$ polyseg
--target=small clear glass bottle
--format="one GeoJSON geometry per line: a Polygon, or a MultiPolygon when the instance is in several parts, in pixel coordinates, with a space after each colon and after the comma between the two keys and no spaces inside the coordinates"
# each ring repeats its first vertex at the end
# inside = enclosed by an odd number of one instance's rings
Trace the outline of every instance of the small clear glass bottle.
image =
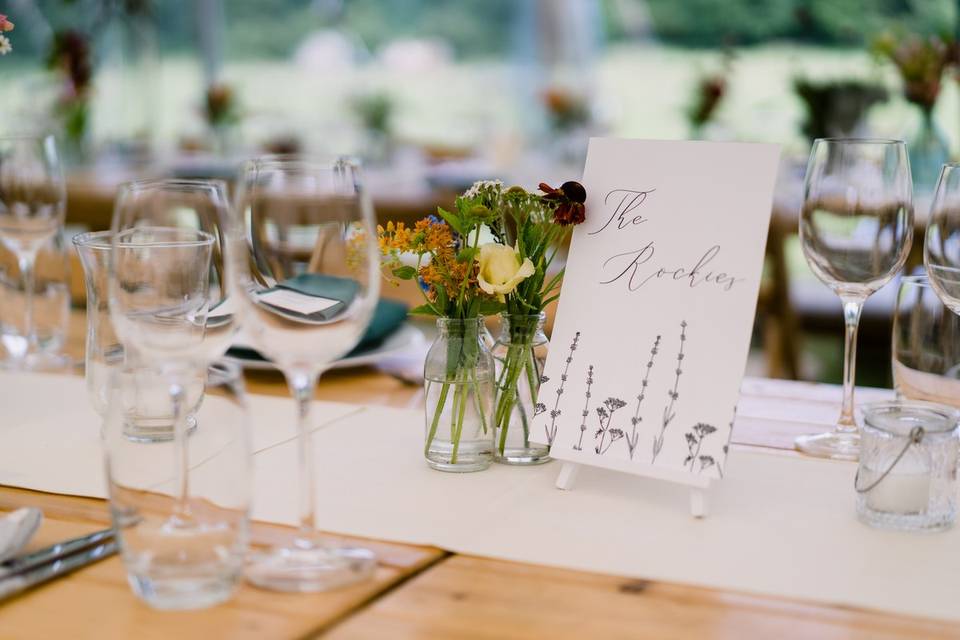
{"type": "Polygon", "coordinates": [[[464,319],[437,318],[438,335],[427,354],[424,372],[425,396],[425,439],[424,454],[429,465],[436,470],[451,472],[467,472],[484,470],[491,464],[493,456],[493,431],[490,423],[494,392],[494,361],[483,339],[484,331],[483,318],[464,319]]]}
{"type": "Polygon", "coordinates": [[[494,460],[499,463],[519,465],[534,465],[549,461],[549,444],[536,444],[532,440],[546,441],[546,435],[536,438],[531,432],[531,421],[543,408],[538,399],[549,343],[544,331],[545,313],[531,315],[517,315],[501,314],[500,332],[492,349],[497,371],[496,398],[492,422],[494,431],[494,460]]]}

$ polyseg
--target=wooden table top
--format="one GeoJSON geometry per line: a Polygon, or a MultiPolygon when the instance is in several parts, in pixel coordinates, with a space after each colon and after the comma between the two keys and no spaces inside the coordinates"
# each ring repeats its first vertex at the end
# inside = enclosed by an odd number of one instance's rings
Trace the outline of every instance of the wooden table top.
{"type": "MultiPolygon", "coordinates": [[[[834,606],[681,585],[586,573],[449,553],[440,549],[362,540],[377,551],[381,564],[372,582],[322,594],[277,594],[244,585],[230,603],[198,612],[156,612],[140,602],[130,592],[119,557],[113,557],[0,605],[0,639],[49,638],[296,638],[323,635],[335,638],[467,638],[481,640],[507,638],[868,638],[873,639],[960,638],[957,625],[834,606]]],[[[809,429],[809,422],[792,422],[789,407],[805,404],[826,417],[839,400],[836,388],[820,385],[758,380],[744,386],[743,397],[760,411],[783,411],[781,421],[743,421],[734,432],[734,446],[782,449],[782,455],[797,455],[790,450],[793,437],[809,429]]],[[[43,507],[45,520],[31,548],[105,527],[109,521],[105,501],[0,487],[0,511],[27,505],[43,507]]],[[[318,385],[317,398],[398,407],[418,407],[422,401],[421,390],[372,368],[330,372],[318,385]]],[[[247,376],[250,393],[287,394],[280,374],[267,372],[247,376]]],[[[83,315],[75,312],[66,350],[76,357],[82,356],[83,315]]],[[[254,524],[253,543],[267,544],[284,530],[281,526],[254,524]]]]}

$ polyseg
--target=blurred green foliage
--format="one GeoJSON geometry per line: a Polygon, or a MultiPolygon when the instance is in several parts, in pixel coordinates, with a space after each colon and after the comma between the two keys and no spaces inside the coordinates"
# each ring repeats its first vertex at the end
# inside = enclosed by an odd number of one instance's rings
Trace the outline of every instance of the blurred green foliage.
{"type": "MultiPolygon", "coordinates": [[[[646,32],[665,43],[693,47],[739,46],[779,40],[842,46],[864,46],[876,33],[894,27],[923,34],[956,32],[957,0],[583,0],[600,3],[605,37],[616,42],[646,32]]],[[[371,51],[398,37],[437,37],[448,41],[459,58],[508,54],[520,35],[515,26],[528,0],[223,0],[226,21],[225,44],[229,58],[278,58],[290,55],[306,35],[316,30],[340,28],[355,36],[371,51]]],[[[195,47],[196,3],[192,0],[35,0],[35,5],[54,28],[74,27],[94,34],[102,28],[106,15],[132,9],[143,12],[156,24],[162,50],[169,52],[188,52],[195,47]]],[[[18,27],[15,48],[22,57],[39,56],[44,46],[41,29],[30,31],[20,16],[12,16],[18,27]]]]}
{"type": "Polygon", "coordinates": [[[773,39],[780,39],[831,45],[864,45],[878,32],[894,27],[908,31],[929,34],[955,33],[958,6],[955,0],[646,0],[654,30],[662,41],[696,47],[712,47],[726,45],[747,45],[773,39]]]}

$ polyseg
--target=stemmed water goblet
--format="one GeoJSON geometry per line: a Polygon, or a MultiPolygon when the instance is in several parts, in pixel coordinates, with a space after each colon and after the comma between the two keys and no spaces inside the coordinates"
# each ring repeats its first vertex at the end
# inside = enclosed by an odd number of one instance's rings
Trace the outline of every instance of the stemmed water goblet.
{"type": "Polygon", "coordinates": [[[298,408],[300,527],[293,541],[253,557],[247,567],[247,578],[260,587],[286,591],[320,591],[367,579],[375,568],[375,557],[369,550],[330,546],[316,532],[314,460],[310,408],[319,374],[358,344],[369,323],[378,297],[380,277],[373,212],[358,165],[349,159],[315,160],[269,157],[248,162],[239,181],[236,203],[238,217],[244,221],[244,257],[239,258],[239,301],[245,312],[245,332],[252,345],[282,369],[298,408]]]}
{"type": "Polygon", "coordinates": [[[800,234],[803,253],[814,274],[840,297],[843,307],[845,330],[842,410],[835,429],[831,432],[798,437],[795,446],[806,454],[839,459],[857,459],[859,452],[859,436],[854,418],[854,392],[857,331],[863,303],[872,294],[888,282],[902,269],[910,249],[913,229],[912,183],[906,147],[902,141],[866,139],[819,139],[814,142],[808,164],[804,187],[804,201],[800,221],[800,234]]]}
{"type": "Polygon", "coordinates": [[[960,163],[948,163],[943,166],[935,190],[925,236],[924,253],[924,261],[931,286],[945,306],[955,313],[960,314],[960,163]]]}
{"type": "Polygon", "coordinates": [[[34,270],[38,251],[62,228],[64,218],[65,186],[62,170],[53,136],[18,136],[0,137],[0,241],[16,256],[23,289],[23,321],[19,330],[5,329],[3,343],[12,358],[6,365],[24,369],[60,368],[69,361],[65,358],[43,352],[38,348],[34,310],[35,278],[34,270]]]}

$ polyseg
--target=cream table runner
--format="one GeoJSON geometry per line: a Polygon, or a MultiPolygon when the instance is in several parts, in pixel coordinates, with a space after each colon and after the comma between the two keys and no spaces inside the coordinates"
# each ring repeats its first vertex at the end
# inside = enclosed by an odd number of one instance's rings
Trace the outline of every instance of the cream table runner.
{"type": "MultiPolygon", "coordinates": [[[[523,469],[499,467],[478,474],[450,475],[431,471],[422,463],[422,413],[415,411],[318,403],[317,415],[327,414],[314,440],[318,458],[318,522],[324,530],[400,542],[435,545],[457,552],[610,574],[699,585],[960,621],[960,528],[943,534],[914,535],[873,530],[855,521],[853,506],[853,464],[801,458],[758,449],[732,451],[723,481],[711,494],[711,515],[700,521],[688,516],[686,493],[680,488],[594,469],[584,469],[573,492],[554,490],[558,464],[523,469]]],[[[102,495],[95,418],[81,419],[82,383],[77,378],[2,375],[3,417],[0,427],[0,484],[84,495],[102,495]],[[36,405],[40,398],[58,398],[59,408],[49,401],[36,405]]],[[[255,456],[255,519],[292,524],[296,521],[296,444],[285,424],[293,418],[289,400],[256,396],[251,401],[259,452],[255,456]]],[[[801,398],[778,398],[784,407],[800,406],[801,398]]],[[[777,405],[760,401],[755,408],[762,415],[777,405]]],[[[783,419],[798,423],[803,417],[793,409],[783,419]]],[[[825,398],[817,410],[826,414],[832,398],[825,398]]],[[[746,420],[765,420],[764,416],[743,415],[746,420]]]]}

